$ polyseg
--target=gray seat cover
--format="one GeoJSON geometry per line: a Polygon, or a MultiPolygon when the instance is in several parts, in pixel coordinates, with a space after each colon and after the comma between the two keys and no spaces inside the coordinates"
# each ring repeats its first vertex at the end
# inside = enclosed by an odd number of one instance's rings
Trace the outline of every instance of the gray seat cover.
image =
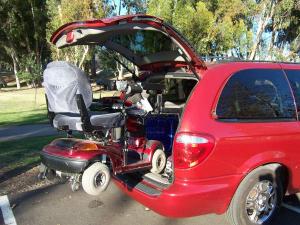
{"type": "Polygon", "coordinates": [[[92,102],[92,91],[91,86],[87,77],[83,71],[77,67],[68,62],[62,61],[55,61],[48,64],[43,74],[44,81],[43,84],[48,99],[49,109],[51,111],[57,113],[65,112],[70,113],[79,113],[76,101],[76,94],[80,94],[82,95],[87,108],[89,108],[92,102]]]}
{"type": "MultiPolygon", "coordinates": [[[[105,129],[109,129],[115,127],[119,127],[123,125],[124,124],[124,120],[120,112],[110,113],[105,111],[101,111],[99,112],[90,112],[90,119],[91,125],[95,126],[96,127],[100,127],[105,129]]],[[[68,130],[75,130],[82,131],[82,123],[81,118],[79,114],[73,114],[65,113],[63,114],[59,114],[55,115],[53,122],[53,126],[59,129],[65,129],[66,125],[68,130]]]]}
{"type": "MultiPolygon", "coordinates": [[[[44,80],[43,84],[48,100],[49,111],[54,112],[55,116],[53,120],[53,127],[60,129],[77,130],[82,131],[82,122],[76,100],[76,94],[82,94],[87,110],[92,105],[92,90],[88,79],[84,72],[75,66],[68,62],[62,61],[56,61],[48,64],[43,76],[44,80]]],[[[92,112],[89,111],[90,121],[93,126],[104,128],[118,127],[122,125],[123,121],[121,113],[118,112],[114,113],[104,112],[106,111],[92,112]]]]}
{"type": "Polygon", "coordinates": [[[58,129],[75,130],[82,131],[82,123],[81,118],[79,114],[67,115],[69,114],[56,114],[53,120],[53,126],[58,129]]]}

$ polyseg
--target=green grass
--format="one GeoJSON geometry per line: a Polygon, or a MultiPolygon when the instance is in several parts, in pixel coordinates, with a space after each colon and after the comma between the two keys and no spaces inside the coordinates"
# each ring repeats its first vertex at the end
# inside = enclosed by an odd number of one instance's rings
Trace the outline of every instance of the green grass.
{"type": "Polygon", "coordinates": [[[49,143],[53,140],[60,136],[47,136],[43,137],[33,137],[15,141],[0,142],[0,159],[1,157],[0,166],[0,172],[4,172],[15,169],[20,167],[24,167],[33,164],[38,163],[40,160],[39,153],[45,145],[49,143]]]}
{"type": "MultiPolygon", "coordinates": [[[[23,88],[19,89],[19,90],[14,87],[9,87],[0,89],[0,126],[13,125],[35,124],[38,123],[48,123],[47,112],[45,98],[45,93],[43,88],[37,88],[37,100],[35,104],[35,89],[23,88]]],[[[118,95],[117,91],[102,91],[101,96],[104,97],[118,95]]],[[[94,97],[96,100],[100,97],[100,92],[95,90],[94,97]]],[[[95,86],[94,89],[98,89],[95,86]]]]}
{"type": "Polygon", "coordinates": [[[18,90],[14,88],[4,88],[0,90],[0,126],[5,125],[15,125],[30,124],[47,122],[48,120],[46,114],[46,106],[43,88],[37,89],[37,100],[35,104],[35,90],[33,89],[21,88],[23,89],[18,90]]]}

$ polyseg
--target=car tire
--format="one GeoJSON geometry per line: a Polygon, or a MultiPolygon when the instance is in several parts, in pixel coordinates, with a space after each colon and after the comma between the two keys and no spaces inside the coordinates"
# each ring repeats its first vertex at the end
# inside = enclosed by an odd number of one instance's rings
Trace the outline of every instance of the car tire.
{"type": "Polygon", "coordinates": [[[166,157],[165,152],[161,149],[156,149],[154,153],[152,159],[152,167],[151,172],[153,173],[160,174],[164,169],[166,165],[166,157]]]}
{"type": "Polygon", "coordinates": [[[266,225],[271,224],[275,217],[278,215],[283,196],[283,179],[282,167],[278,164],[270,164],[268,165],[259,167],[248,174],[243,180],[240,184],[234,195],[232,199],[229,207],[227,211],[227,218],[232,225],[255,225],[259,224],[266,225]]]}
{"type": "Polygon", "coordinates": [[[110,171],[108,167],[106,165],[99,162],[96,162],[89,167],[85,170],[82,176],[82,186],[85,192],[90,195],[98,195],[102,192],[105,191],[110,181],[110,171]]]}

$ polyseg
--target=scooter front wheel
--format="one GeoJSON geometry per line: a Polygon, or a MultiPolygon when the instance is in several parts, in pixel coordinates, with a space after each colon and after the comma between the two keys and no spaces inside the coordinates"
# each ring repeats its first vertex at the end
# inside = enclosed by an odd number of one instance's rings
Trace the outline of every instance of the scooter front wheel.
{"type": "Polygon", "coordinates": [[[109,169],[105,164],[98,162],[96,162],[89,167],[85,170],[82,176],[82,186],[84,190],[87,194],[94,195],[98,195],[102,192],[105,191],[110,181],[110,173],[109,169]]]}

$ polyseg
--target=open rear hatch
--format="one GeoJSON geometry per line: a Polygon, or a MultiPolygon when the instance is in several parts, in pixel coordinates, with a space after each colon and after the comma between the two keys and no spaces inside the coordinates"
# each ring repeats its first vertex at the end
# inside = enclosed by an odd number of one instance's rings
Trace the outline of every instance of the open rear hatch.
{"type": "MultiPolygon", "coordinates": [[[[191,78],[195,78],[192,72],[199,78],[201,71],[206,69],[205,63],[199,58],[194,49],[182,35],[174,28],[160,19],[152,16],[144,15],[128,15],[98,20],[75,22],[67,24],[59,28],[51,37],[51,42],[60,48],[77,45],[98,45],[117,52],[139,67],[140,70],[148,70],[153,71],[157,69],[168,68],[184,68],[183,74],[191,78]]],[[[161,176],[153,176],[153,174],[134,173],[130,174],[116,175],[116,179],[120,180],[129,187],[138,189],[141,191],[150,195],[159,195],[172,182],[161,176]]]]}
{"type": "Polygon", "coordinates": [[[159,67],[185,67],[192,71],[197,71],[206,69],[206,65],[197,55],[193,48],[183,36],[174,28],[160,19],[149,15],[130,15],[126,16],[121,16],[98,20],[75,22],[64,25],[57,30],[51,37],[51,42],[59,48],[76,45],[100,45],[117,52],[122,55],[141,69],[145,69],[150,70],[159,67]]]}

